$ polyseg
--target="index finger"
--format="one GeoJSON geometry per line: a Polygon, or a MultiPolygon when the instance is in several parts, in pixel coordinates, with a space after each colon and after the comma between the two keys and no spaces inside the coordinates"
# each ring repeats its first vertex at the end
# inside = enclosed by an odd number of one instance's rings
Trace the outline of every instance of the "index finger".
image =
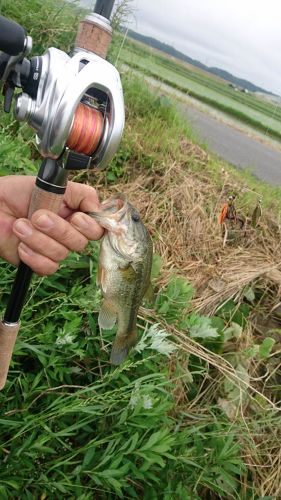
{"type": "Polygon", "coordinates": [[[96,190],[92,187],[88,185],[69,181],[67,185],[66,191],[64,195],[64,202],[71,210],[84,212],[93,211],[99,208],[100,204],[96,190]]]}

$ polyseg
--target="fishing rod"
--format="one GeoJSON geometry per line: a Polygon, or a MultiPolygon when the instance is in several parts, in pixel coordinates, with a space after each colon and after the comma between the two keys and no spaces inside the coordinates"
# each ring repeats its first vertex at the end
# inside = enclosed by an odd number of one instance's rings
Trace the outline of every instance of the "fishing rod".
{"type": "MultiPolygon", "coordinates": [[[[37,147],[43,159],[35,183],[28,214],[29,219],[37,209],[46,209],[58,213],[66,189],[68,172],[79,169],[104,168],[110,162],[118,147],[121,140],[125,119],[123,93],[119,74],[116,68],[105,59],[112,36],[110,18],[115,0],[97,0],[94,11],[85,17],[80,23],[77,34],[73,53],[69,55],[58,49],[51,47],[41,56],[28,57],[32,48],[32,38],[27,36],[23,27],[11,20],[0,15],[0,79],[3,83],[4,109],[7,113],[11,111],[15,89],[19,87],[23,91],[15,96],[14,113],[16,119],[21,122],[26,122],[35,130],[37,147]]],[[[20,317],[27,295],[33,272],[25,263],[21,262],[18,268],[6,309],[0,325],[0,390],[4,387],[8,372],[13,349],[20,326],[20,317]]]]}

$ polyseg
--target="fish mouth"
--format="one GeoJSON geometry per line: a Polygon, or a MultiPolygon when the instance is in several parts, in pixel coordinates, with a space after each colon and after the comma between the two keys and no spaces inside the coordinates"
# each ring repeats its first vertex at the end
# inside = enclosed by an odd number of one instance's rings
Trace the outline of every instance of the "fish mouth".
{"type": "Polygon", "coordinates": [[[107,200],[104,201],[101,205],[101,212],[102,212],[107,215],[111,215],[116,217],[119,215],[123,215],[125,212],[127,208],[127,202],[125,196],[122,194],[116,194],[116,195],[107,200]]]}
{"type": "Polygon", "coordinates": [[[119,193],[109,199],[108,199],[101,203],[99,211],[88,212],[88,214],[96,220],[100,225],[106,229],[116,232],[120,233],[124,228],[121,222],[125,215],[128,209],[128,203],[124,195],[119,193]]]}

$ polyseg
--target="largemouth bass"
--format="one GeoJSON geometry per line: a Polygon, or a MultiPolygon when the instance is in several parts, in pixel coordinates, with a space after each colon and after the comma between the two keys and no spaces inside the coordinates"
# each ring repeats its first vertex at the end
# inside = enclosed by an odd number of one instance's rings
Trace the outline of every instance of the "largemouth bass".
{"type": "Polygon", "coordinates": [[[101,329],[112,329],[117,319],[118,325],[116,337],[113,344],[110,360],[112,364],[117,365],[123,362],[132,346],[137,342],[137,314],[143,298],[150,286],[150,279],[152,260],[152,241],[147,229],[142,222],[138,212],[123,196],[119,194],[102,203],[100,211],[89,213],[99,224],[107,230],[101,242],[97,280],[102,292],[103,300],[98,320],[101,329]]]}

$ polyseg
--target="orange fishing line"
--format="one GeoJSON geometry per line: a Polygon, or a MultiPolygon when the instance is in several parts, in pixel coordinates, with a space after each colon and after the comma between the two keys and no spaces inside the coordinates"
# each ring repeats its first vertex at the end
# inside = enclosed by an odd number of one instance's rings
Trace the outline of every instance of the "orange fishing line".
{"type": "Polygon", "coordinates": [[[66,145],[71,149],[77,152],[89,155],[95,151],[101,138],[103,127],[103,115],[97,110],[81,103],[77,107],[69,136],[66,145]]]}

